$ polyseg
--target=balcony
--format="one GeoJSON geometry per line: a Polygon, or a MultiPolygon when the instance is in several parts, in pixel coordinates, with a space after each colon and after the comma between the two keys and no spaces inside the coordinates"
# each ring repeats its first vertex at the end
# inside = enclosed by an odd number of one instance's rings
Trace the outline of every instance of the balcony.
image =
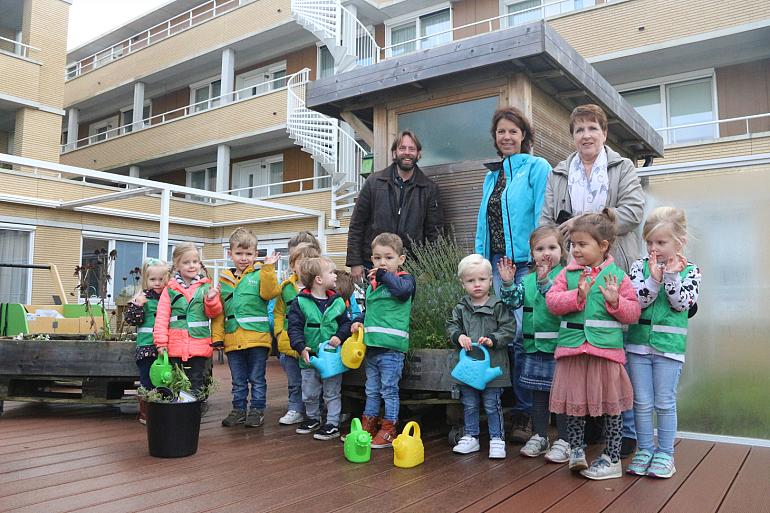
{"type": "Polygon", "coordinates": [[[41,67],[41,63],[36,59],[40,53],[40,49],[6,38],[0,37],[0,91],[7,95],[37,102],[41,67]]]}

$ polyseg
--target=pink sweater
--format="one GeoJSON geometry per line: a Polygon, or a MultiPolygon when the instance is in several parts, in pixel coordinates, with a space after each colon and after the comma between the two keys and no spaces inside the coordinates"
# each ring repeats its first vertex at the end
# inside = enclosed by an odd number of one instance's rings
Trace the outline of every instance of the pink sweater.
{"type": "MultiPolygon", "coordinates": [[[[546,295],[546,304],[550,312],[554,315],[561,316],[578,311],[582,311],[585,307],[585,300],[578,299],[578,293],[577,289],[568,290],[566,279],[566,271],[579,270],[584,268],[573,260],[556,277],[550,289],[546,295]]],[[[619,299],[617,308],[613,308],[605,302],[606,311],[622,324],[632,324],[638,321],[641,311],[641,307],[638,301],[635,290],[628,276],[625,276],[620,284],[619,291],[619,299]]],[[[577,348],[557,347],[554,355],[556,359],[564,357],[586,354],[611,360],[622,364],[626,362],[625,351],[621,349],[605,349],[596,347],[586,341],[577,348]]],[[[595,280],[600,271],[613,262],[613,257],[609,256],[598,268],[593,268],[590,276],[595,280]]]]}

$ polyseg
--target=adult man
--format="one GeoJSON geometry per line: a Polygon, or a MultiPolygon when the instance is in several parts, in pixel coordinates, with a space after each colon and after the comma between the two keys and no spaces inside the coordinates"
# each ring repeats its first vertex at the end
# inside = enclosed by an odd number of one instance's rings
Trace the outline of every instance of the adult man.
{"type": "Polygon", "coordinates": [[[439,234],[442,222],[442,217],[439,205],[439,187],[416,166],[421,156],[421,143],[411,131],[403,131],[395,138],[391,147],[392,161],[390,166],[369,176],[358,196],[349,226],[346,265],[350,266],[353,280],[359,282],[364,281],[364,267],[371,268],[371,241],[382,232],[398,233],[408,251],[413,241],[435,240],[439,234]]]}

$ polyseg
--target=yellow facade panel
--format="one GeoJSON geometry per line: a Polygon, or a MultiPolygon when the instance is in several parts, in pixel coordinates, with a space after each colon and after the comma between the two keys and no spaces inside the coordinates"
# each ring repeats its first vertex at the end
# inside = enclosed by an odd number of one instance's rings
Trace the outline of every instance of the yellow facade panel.
{"type": "Polygon", "coordinates": [[[25,0],[25,11],[23,31],[26,36],[26,43],[39,49],[39,52],[32,52],[31,57],[44,63],[40,70],[39,84],[36,90],[39,101],[43,104],[62,109],[63,103],[64,70],[66,66],[66,49],[69,12],[69,3],[58,0],[25,0]]]}
{"type": "Polygon", "coordinates": [[[13,96],[35,102],[39,100],[38,89],[39,91],[41,65],[36,63],[5,54],[0,53],[0,90],[4,94],[13,96]]]}
{"type": "Polygon", "coordinates": [[[698,161],[732,157],[739,155],[750,155],[770,153],[770,136],[756,138],[722,141],[718,141],[711,143],[665,148],[664,158],[655,159],[654,164],[659,165],[698,161]]]}
{"type": "MultiPolygon", "coordinates": [[[[75,266],[80,264],[81,230],[52,227],[38,226],[35,232],[34,241],[34,264],[56,264],[69,303],[77,299],[69,294],[75,291],[78,279],[74,276],[75,266]]],[[[32,304],[50,304],[52,300],[52,294],[56,293],[52,285],[49,271],[43,270],[33,270],[32,304]]]]}
{"type": "Polygon", "coordinates": [[[27,108],[16,110],[14,154],[19,156],[55,162],[59,161],[59,145],[61,134],[61,116],[44,111],[27,108]]]}

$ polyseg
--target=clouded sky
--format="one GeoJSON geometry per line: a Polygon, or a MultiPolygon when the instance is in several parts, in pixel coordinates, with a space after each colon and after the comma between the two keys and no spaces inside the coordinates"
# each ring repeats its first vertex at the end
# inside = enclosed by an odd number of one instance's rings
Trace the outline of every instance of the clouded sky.
{"type": "Polygon", "coordinates": [[[121,25],[134,18],[168,2],[168,0],[74,0],[70,10],[70,15],[68,37],[68,50],[78,46],[121,25]]]}

